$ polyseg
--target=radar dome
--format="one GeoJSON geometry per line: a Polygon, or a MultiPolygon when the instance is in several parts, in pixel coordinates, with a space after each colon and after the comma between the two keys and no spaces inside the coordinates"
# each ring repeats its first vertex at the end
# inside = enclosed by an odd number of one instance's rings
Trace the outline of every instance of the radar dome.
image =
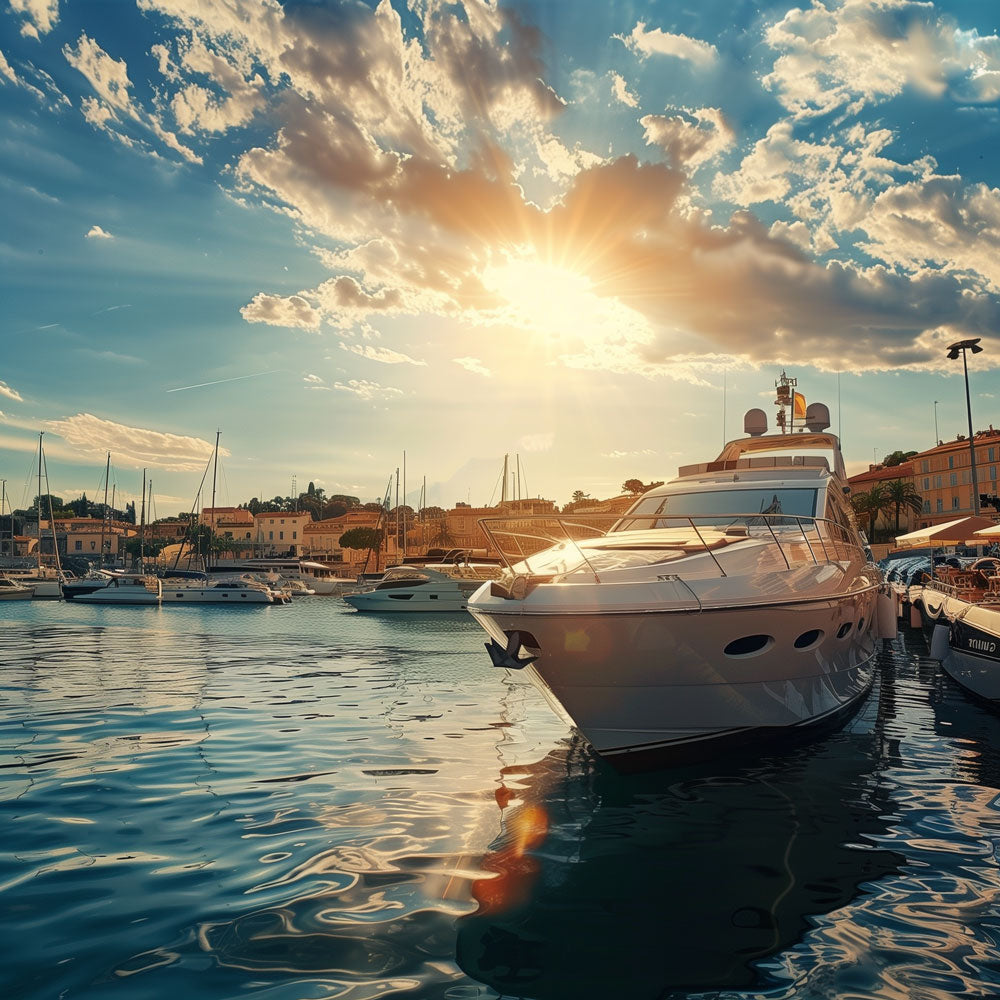
{"type": "Polygon", "coordinates": [[[767,432],[767,415],[763,410],[756,408],[747,411],[744,417],[744,432],[753,437],[761,436],[767,432]]]}

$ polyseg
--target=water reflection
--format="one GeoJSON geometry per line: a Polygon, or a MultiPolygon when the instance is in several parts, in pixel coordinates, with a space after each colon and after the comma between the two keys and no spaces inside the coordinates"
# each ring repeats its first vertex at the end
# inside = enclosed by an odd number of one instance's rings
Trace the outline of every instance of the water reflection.
{"type": "Polygon", "coordinates": [[[884,720],[892,711],[890,682],[848,729],[822,742],[748,766],[733,762],[650,775],[619,776],[578,746],[548,755],[541,763],[503,776],[519,797],[505,806],[504,832],[481,863],[490,876],[472,884],[479,910],[458,925],[457,960],[467,973],[504,994],[546,1000],[615,994],[628,981],[630,998],[661,997],[665,990],[746,987],[762,980],[756,962],[800,939],[814,915],[838,909],[902,863],[902,855],[873,843],[885,831],[892,804],[879,770],[893,759],[893,747],[883,741],[884,720]]]}

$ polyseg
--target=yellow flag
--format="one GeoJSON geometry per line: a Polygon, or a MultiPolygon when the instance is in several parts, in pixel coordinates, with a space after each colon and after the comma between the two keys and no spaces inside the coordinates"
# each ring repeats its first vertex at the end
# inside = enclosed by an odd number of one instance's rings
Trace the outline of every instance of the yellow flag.
{"type": "Polygon", "coordinates": [[[793,410],[795,418],[800,418],[804,419],[806,415],[806,401],[804,396],[796,391],[794,394],[794,406],[793,410]]]}

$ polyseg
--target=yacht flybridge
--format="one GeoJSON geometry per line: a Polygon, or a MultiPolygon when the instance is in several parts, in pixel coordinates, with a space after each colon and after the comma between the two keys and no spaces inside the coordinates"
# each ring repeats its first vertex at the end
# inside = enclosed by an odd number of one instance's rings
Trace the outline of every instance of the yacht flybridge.
{"type": "MultiPolygon", "coordinates": [[[[507,563],[501,578],[478,589],[467,608],[493,639],[486,647],[495,666],[528,671],[552,706],[603,756],[622,768],[645,766],[654,758],[702,757],[730,744],[786,732],[836,716],[857,701],[871,685],[879,628],[877,613],[882,580],[846,499],[846,477],[837,437],[828,433],[828,408],[812,404],[802,432],[765,436],[766,416],[761,410],[748,411],[745,426],[751,437],[728,443],[716,461],[679,469],[679,477],[642,495],[621,518],[584,516],[484,519],[481,523],[507,563]]],[[[891,607],[883,610],[884,635],[894,634],[895,614],[891,607]]]]}

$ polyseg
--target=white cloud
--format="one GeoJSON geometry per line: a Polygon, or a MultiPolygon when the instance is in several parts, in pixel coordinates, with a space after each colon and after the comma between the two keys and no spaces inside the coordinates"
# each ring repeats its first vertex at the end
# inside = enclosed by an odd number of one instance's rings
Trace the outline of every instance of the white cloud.
{"type": "Polygon", "coordinates": [[[611,71],[612,89],[612,94],[617,101],[631,108],[636,108],[639,104],[638,98],[633,92],[629,90],[627,83],[619,73],[611,71]]]}
{"type": "Polygon", "coordinates": [[[427,366],[425,361],[417,360],[405,354],[388,349],[367,344],[353,344],[341,342],[340,347],[345,350],[356,354],[367,359],[386,364],[396,364],[405,363],[420,366],[427,366]]]}
{"type": "Polygon", "coordinates": [[[300,295],[285,297],[270,295],[260,291],[248,304],[241,308],[240,313],[247,322],[258,323],[265,323],[269,325],[315,331],[319,329],[321,322],[321,313],[300,295]]]}
{"type": "Polygon", "coordinates": [[[345,383],[339,382],[335,383],[333,388],[353,394],[364,400],[369,401],[381,398],[389,398],[402,395],[401,390],[391,387],[384,387],[377,383],[365,380],[349,380],[345,383]]]}
{"type": "Polygon", "coordinates": [[[642,449],[631,451],[622,451],[616,450],[609,453],[603,453],[601,457],[615,459],[652,456],[656,453],[650,449],[642,449]]]}
{"type": "Polygon", "coordinates": [[[40,34],[46,34],[51,31],[58,21],[59,17],[59,0],[10,0],[10,7],[13,12],[25,15],[25,21],[22,25],[21,32],[24,36],[38,38],[40,34]]]}
{"type": "Polygon", "coordinates": [[[488,377],[492,377],[492,372],[478,359],[471,357],[463,357],[461,358],[453,358],[452,361],[472,373],[488,377]]]}
{"type": "Polygon", "coordinates": [[[907,270],[926,265],[931,265],[960,275],[969,272],[979,276],[994,293],[1000,292],[1000,190],[983,184],[965,184],[959,176],[932,176],[887,189],[876,197],[861,224],[868,239],[861,241],[862,249],[891,265],[907,270]]]}
{"type": "Polygon", "coordinates": [[[134,147],[136,140],[124,130],[130,123],[149,131],[165,145],[191,163],[202,163],[201,158],[178,140],[175,134],[164,127],[158,114],[145,111],[132,101],[130,81],[126,63],[109,55],[92,39],[83,32],[75,45],[65,44],[62,51],[68,63],[86,78],[97,96],[84,98],[81,102],[81,109],[87,122],[105,131],[126,145],[134,147]]]}
{"type": "Polygon", "coordinates": [[[776,93],[783,106],[797,118],[806,118],[843,108],[854,114],[867,104],[884,101],[911,87],[927,95],[969,102],[996,100],[1000,78],[1000,39],[961,29],[951,17],[938,12],[933,3],[917,0],[813,0],[807,8],[792,8],[765,33],[769,46],[782,52],[763,82],[776,93]]]}
{"type": "MultiPolygon", "coordinates": [[[[193,471],[202,469],[214,450],[214,443],[197,438],[130,426],[102,419],[88,413],[80,413],[68,418],[46,422],[46,427],[84,455],[100,458],[109,451],[113,453],[116,463],[175,471],[193,471]]],[[[220,447],[219,455],[229,455],[228,451],[220,447]]]]}
{"type": "Polygon", "coordinates": [[[555,436],[554,432],[544,432],[522,436],[517,443],[517,447],[519,451],[530,452],[539,452],[551,450],[555,441],[555,436]]]}
{"type": "Polygon", "coordinates": [[[659,28],[647,29],[645,22],[639,21],[629,35],[614,35],[613,37],[621,41],[631,50],[644,59],[652,55],[665,55],[687,60],[695,64],[704,66],[713,63],[718,54],[715,46],[700,40],[681,34],[666,33],[659,28]]]}
{"type": "Polygon", "coordinates": [[[0,51],[0,76],[4,76],[13,83],[17,84],[19,81],[17,76],[2,51],[0,51]]]}
{"type": "Polygon", "coordinates": [[[98,225],[93,225],[89,231],[84,235],[89,239],[113,239],[113,236],[98,225]]]}
{"type": "Polygon", "coordinates": [[[304,376],[303,379],[304,383],[314,385],[320,385],[324,383],[324,379],[314,374],[310,373],[304,376]]]}
{"type": "Polygon", "coordinates": [[[8,398],[17,402],[23,402],[23,397],[14,389],[1,380],[0,381],[0,395],[8,398]]]}
{"type": "Polygon", "coordinates": [[[694,169],[717,156],[731,147],[735,140],[735,133],[719,108],[701,108],[686,110],[682,114],[673,116],[649,115],[640,118],[640,124],[644,127],[646,145],[657,145],[663,149],[668,159],[674,166],[694,169]]]}

